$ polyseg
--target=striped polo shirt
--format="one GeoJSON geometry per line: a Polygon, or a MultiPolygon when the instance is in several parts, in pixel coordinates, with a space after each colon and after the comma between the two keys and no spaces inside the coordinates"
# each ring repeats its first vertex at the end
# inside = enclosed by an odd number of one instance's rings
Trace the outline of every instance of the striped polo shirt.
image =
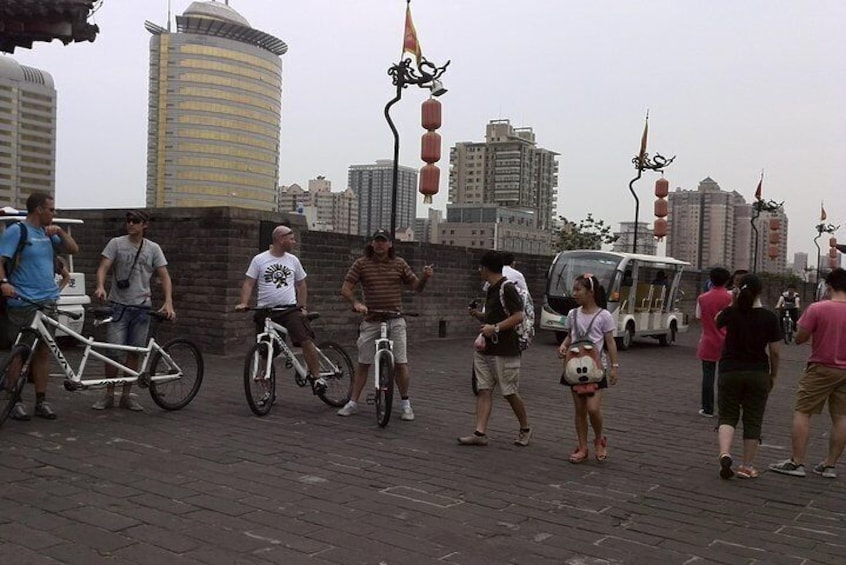
{"type": "Polygon", "coordinates": [[[412,286],[418,279],[405,260],[399,257],[387,257],[380,259],[375,256],[369,257],[361,257],[353,263],[345,277],[345,282],[349,282],[354,286],[360,282],[363,292],[364,302],[369,309],[376,310],[384,310],[401,311],[402,307],[401,297],[403,285],[412,286]]]}

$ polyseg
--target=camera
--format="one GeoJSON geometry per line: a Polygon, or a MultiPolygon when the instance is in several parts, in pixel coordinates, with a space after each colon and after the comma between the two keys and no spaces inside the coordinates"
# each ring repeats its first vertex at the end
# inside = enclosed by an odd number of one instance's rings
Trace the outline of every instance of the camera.
{"type": "Polygon", "coordinates": [[[479,304],[478,305],[478,301],[474,299],[473,301],[468,304],[468,308],[473,309],[477,309],[479,304]]]}
{"type": "Polygon", "coordinates": [[[118,280],[117,279],[116,284],[118,288],[123,290],[129,288],[131,282],[127,279],[121,279],[123,280],[118,280]]]}

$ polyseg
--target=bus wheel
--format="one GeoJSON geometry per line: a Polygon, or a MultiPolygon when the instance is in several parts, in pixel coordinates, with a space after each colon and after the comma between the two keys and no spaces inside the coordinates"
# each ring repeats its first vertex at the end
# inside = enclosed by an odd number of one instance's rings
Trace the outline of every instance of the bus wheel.
{"type": "Polygon", "coordinates": [[[658,340],[660,345],[665,346],[671,345],[676,342],[677,326],[675,322],[672,322],[669,330],[666,334],[659,336],[658,340]]]}
{"type": "Polygon", "coordinates": [[[618,341],[617,345],[619,350],[624,351],[629,349],[633,341],[634,337],[634,327],[631,323],[626,326],[623,336],[616,341],[618,341]]]}

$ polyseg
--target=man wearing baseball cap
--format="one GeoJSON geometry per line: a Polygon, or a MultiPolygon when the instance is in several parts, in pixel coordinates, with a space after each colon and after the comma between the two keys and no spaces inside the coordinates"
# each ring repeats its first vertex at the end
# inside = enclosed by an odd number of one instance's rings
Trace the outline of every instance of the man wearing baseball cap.
{"type": "Polygon", "coordinates": [[[379,337],[381,322],[386,321],[389,325],[396,365],[396,381],[401,397],[401,420],[412,421],[414,416],[409,398],[409,386],[410,380],[407,355],[406,322],[402,317],[383,320],[382,316],[368,314],[368,310],[377,310],[398,312],[402,310],[402,291],[404,286],[421,293],[428,279],[433,276],[433,265],[427,265],[423,268],[422,277],[418,278],[406,262],[395,254],[390,235],[386,230],[380,229],[374,232],[363,256],[356,260],[348,271],[340,293],[352,306],[355,311],[364,315],[357,344],[359,351],[357,368],[350,401],[336,413],[340,416],[350,416],[358,412],[357,402],[366,383],[369,368],[375,358],[375,341],[379,337]],[[361,285],[364,302],[356,298],[355,287],[361,285]]]}

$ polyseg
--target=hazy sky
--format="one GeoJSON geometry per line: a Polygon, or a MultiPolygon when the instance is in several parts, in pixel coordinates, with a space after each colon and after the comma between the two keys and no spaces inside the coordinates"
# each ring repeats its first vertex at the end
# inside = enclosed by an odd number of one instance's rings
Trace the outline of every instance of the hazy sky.
{"type": "MultiPolygon", "coordinates": [[[[509,118],[514,126],[534,128],[539,146],[559,152],[559,213],[578,220],[589,212],[614,224],[633,219],[634,202],[626,186],[635,173],[630,159],[637,153],[646,109],[650,112],[649,152],[678,157],[666,174],[672,188],[694,189],[708,175],[725,190],[737,190],[751,202],[762,168],[765,198],[783,201],[790,221],[788,262],[795,251],[806,251],[816,260],[812,241],[822,199],[831,223],[846,224],[843,169],[846,145],[846,1],[712,0],[708,1],[414,0],[411,7],[425,57],[438,64],[452,60],[445,76],[442,177],[436,208],[446,207],[448,148],[457,141],[482,141],[488,120],[509,118]]],[[[290,50],[283,57],[283,101],[280,184],[306,184],[308,179],[324,174],[338,191],[346,187],[348,166],[392,157],[393,141],[382,111],[395,92],[386,71],[401,55],[405,0],[231,0],[230,4],[256,28],[286,40],[290,50]]],[[[57,197],[60,208],[143,206],[145,189],[149,33],[144,30],[144,19],[166,24],[167,0],[106,0],[93,19],[102,28],[96,42],[69,45],[37,43],[32,50],[18,49],[14,56],[19,62],[50,71],[58,89],[57,197]]],[[[410,86],[392,112],[401,134],[401,164],[419,168],[419,108],[427,93],[410,86]]],[[[654,172],[635,185],[642,200],[640,220],[652,222],[654,172]]],[[[173,14],[182,13],[191,2],[172,0],[173,14]]],[[[420,196],[417,216],[426,215],[420,196]]],[[[846,241],[846,226],[837,234],[846,241]]]]}

